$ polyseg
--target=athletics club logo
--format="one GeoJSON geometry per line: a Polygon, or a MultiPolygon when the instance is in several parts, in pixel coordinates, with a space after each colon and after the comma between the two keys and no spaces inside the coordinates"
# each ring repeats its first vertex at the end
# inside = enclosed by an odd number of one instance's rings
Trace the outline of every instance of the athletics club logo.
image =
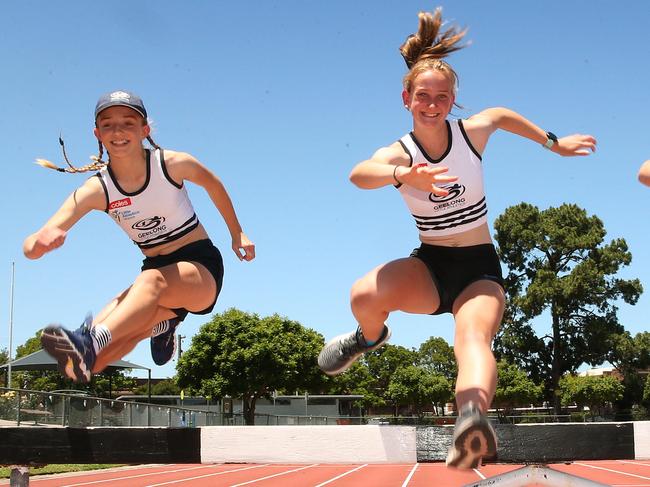
{"type": "Polygon", "coordinates": [[[448,190],[449,194],[445,196],[437,196],[432,193],[429,194],[429,200],[435,203],[440,203],[450,201],[459,197],[463,195],[467,188],[463,185],[458,183],[453,183],[455,184],[439,186],[442,188],[448,190]]]}
{"type": "Polygon", "coordinates": [[[144,219],[137,222],[132,225],[132,228],[136,230],[141,231],[151,230],[161,225],[165,221],[164,217],[155,216],[153,217],[144,219]]]}

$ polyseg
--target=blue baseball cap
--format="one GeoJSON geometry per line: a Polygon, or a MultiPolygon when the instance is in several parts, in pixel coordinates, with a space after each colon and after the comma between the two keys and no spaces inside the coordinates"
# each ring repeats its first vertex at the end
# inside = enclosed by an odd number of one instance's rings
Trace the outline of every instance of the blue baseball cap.
{"type": "Polygon", "coordinates": [[[119,90],[107,93],[100,97],[96,105],[95,112],[95,120],[100,112],[112,106],[123,106],[128,107],[136,111],[146,120],[147,118],[147,112],[141,98],[135,94],[131,92],[119,90]]]}

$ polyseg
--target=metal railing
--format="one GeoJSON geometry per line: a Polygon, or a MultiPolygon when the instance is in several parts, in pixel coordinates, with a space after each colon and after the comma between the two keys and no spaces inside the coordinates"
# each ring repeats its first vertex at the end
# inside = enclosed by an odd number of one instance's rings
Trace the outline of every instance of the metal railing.
{"type": "Polygon", "coordinates": [[[5,424],[24,425],[22,424],[82,427],[93,426],[141,426],[192,427],[212,425],[231,425],[244,424],[242,415],[230,414],[176,406],[167,406],[93,397],[89,395],[0,388],[0,420],[5,424]]]}
{"type": "MultiPolygon", "coordinates": [[[[224,425],[246,425],[243,413],[224,413],[204,408],[152,404],[94,397],[83,393],[69,393],[36,391],[20,389],[0,388],[0,425],[44,425],[82,427],[93,426],[137,426],[192,427],[224,425]]],[[[454,424],[455,416],[356,416],[282,415],[255,413],[254,425],[396,425],[425,426],[454,424]]],[[[490,416],[492,422],[509,424],[575,422],[591,421],[586,415],[525,414],[490,416]]]]}
{"type": "Polygon", "coordinates": [[[573,415],[567,414],[563,415],[543,414],[534,415],[531,414],[527,415],[508,415],[500,417],[505,419],[500,422],[508,424],[521,424],[536,423],[534,424],[543,423],[556,423],[581,422],[585,422],[585,415],[573,415]]]}
{"type": "MultiPolygon", "coordinates": [[[[0,388],[0,424],[9,425],[44,425],[77,427],[100,426],[152,426],[175,427],[193,427],[223,425],[245,425],[244,415],[240,413],[223,413],[197,408],[161,405],[95,397],[81,393],[71,393],[49,392],[18,389],[0,388]]],[[[283,415],[263,414],[255,413],[254,418],[254,425],[325,425],[348,424],[367,424],[369,418],[359,417],[347,417],[283,415]]]]}

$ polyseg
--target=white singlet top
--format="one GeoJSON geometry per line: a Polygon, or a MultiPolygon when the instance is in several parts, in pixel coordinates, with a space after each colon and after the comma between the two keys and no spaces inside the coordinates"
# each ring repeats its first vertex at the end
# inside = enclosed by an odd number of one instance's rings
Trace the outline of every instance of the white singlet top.
{"type": "Polygon", "coordinates": [[[447,175],[458,176],[458,181],[440,186],[450,191],[447,196],[439,196],[401,184],[396,186],[403,197],[415,221],[420,234],[425,237],[448,236],[478,227],[487,221],[487,209],[484,191],[481,157],[471,144],[462,124],[462,120],[446,121],[448,133],[448,147],[440,159],[434,160],[428,156],[412,132],[401,138],[399,142],[411,158],[411,166],[425,164],[430,167],[441,165],[449,168],[447,175]]]}
{"type": "Polygon", "coordinates": [[[179,185],[173,181],[167,172],[162,148],[154,151],[146,150],[146,178],[142,188],[134,192],[127,192],[122,189],[113,174],[109,164],[97,173],[106,194],[107,204],[106,211],[114,220],[141,249],[148,249],[177,239],[185,235],[198,226],[199,222],[183,184],[179,185]]]}

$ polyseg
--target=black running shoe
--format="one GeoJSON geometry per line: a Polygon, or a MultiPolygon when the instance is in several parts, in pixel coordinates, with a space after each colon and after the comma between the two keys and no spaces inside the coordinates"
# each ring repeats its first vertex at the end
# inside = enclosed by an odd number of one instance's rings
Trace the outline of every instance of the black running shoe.
{"type": "Polygon", "coordinates": [[[78,330],[70,331],[59,325],[52,324],[45,327],[41,334],[41,344],[48,353],[56,359],[60,373],[76,382],[86,383],[91,380],[93,367],[95,363],[96,357],[90,333],[90,323],[86,322],[78,330]]]}
{"type": "Polygon", "coordinates": [[[175,331],[177,326],[182,322],[177,316],[168,320],[161,322],[154,326],[153,334],[150,340],[151,353],[153,361],[158,365],[163,365],[173,358],[176,350],[176,335],[175,331]],[[162,329],[165,331],[160,331],[162,329]]]}
{"type": "Polygon", "coordinates": [[[462,469],[472,469],[480,466],[482,459],[489,460],[496,458],[497,448],[497,438],[494,430],[488,419],[478,408],[474,403],[468,403],[461,410],[456,422],[453,435],[452,445],[448,453],[446,461],[446,466],[462,469]]]}
{"type": "Polygon", "coordinates": [[[378,349],[388,341],[391,335],[391,331],[389,327],[384,324],[384,329],[379,339],[372,345],[367,345],[359,327],[356,331],[337,336],[325,345],[318,357],[318,364],[323,372],[329,375],[334,375],[342,373],[350,367],[362,354],[378,349]]]}

